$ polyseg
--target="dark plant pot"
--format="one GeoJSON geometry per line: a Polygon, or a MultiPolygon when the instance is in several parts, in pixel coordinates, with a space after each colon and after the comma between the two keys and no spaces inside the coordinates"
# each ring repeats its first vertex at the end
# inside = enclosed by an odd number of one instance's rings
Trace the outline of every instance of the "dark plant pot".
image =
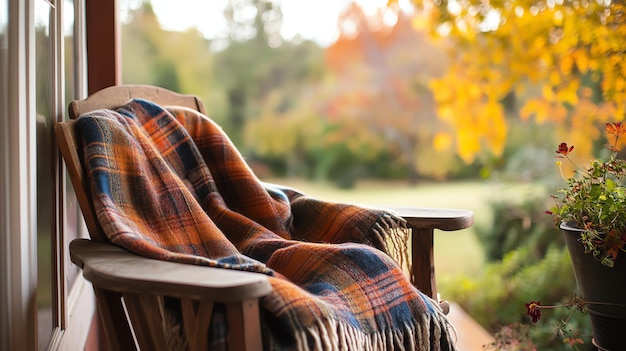
{"type": "Polygon", "coordinates": [[[592,326],[594,344],[602,350],[616,351],[621,350],[626,350],[626,259],[622,252],[615,261],[615,266],[611,268],[604,266],[589,253],[585,253],[583,245],[579,242],[579,235],[583,231],[563,223],[560,227],[563,231],[565,240],[569,251],[576,280],[582,296],[588,304],[589,315],[592,326]]]}

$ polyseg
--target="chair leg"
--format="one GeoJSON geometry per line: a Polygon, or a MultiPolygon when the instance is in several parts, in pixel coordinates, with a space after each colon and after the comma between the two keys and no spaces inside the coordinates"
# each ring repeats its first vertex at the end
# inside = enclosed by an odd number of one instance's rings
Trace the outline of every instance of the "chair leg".
{"type": "Polygon", "coordinates": [[[411,274],[411,282],[425,294],[437,300],[437,296],[434,261],[434,252],[433,248],[434,240],[434,230],[430,228],[418,228],[412,227],[412,251],[411,274]]]}
{"type": "Polygon", "coordinates": [[[251,299],[240,302],[226,304],[227,319],[229,328],[229,349],[232,351],[261,351],[263,347],[261,332],[259,306],[259,299],[251,299]]]}
{"type": "Polygon", "coordinates": [[[161,313],[160,310],[159,296],[132,294],[124,294],[123,296],[128,314],[131,321],[137,342],[141,350],[167,351],[168,345],[164,333],[161,313]]]}
{"type": "Polygon", "coordinates": [[[107,341],[110,350],[124,350],[135,351],[137,350],[130,326],[123,307],[121,299],[121,294],[114,292],[94,287],[98,311],[107,341]]]}

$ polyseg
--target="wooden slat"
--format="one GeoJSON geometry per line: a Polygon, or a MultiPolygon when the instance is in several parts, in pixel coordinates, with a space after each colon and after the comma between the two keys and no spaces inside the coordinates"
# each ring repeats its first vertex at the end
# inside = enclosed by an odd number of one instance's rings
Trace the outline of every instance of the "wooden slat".
{"type": "Polygon", "coordinates": [[[213,312],[214,303],[207,301],[198,301],[196,308],[194,301],[190,299],[181,299],[181,304],[185,333],[188,343],[188,349],[191,351],[206,351],[208,344],[208,340],[209,328],[213,312]]]}
{"type": "Polygon", "coordinates": [[[160,87],[144,85],[119,85],[106,88],[95,93],[83,100],[72,101],[69,105],[68,111],[71,119],[74,119],[85,113],[100,109],[113,109],[123,105],[133,98],[140,98],[148,100],[163,106],[184,106],[206,114],[203,101],[194,95],[182,94],[176,93],[160,87]]]}

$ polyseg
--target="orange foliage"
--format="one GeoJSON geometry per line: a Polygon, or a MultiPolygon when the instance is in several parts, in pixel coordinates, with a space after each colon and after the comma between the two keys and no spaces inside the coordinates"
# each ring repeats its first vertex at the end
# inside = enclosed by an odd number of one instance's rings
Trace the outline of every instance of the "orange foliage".
{"type": "Polygon", "coordinates": [[[433,153],[432,145],[436,142],[435,135],[450,131],[448,127],[438,119],[432,94],[428,85],[430,80],[443,74],[447,64],[446,52],[429,38],[428,33],[413,26],[414,18],[402,12],[394,11],[395,21],[389,21],[390,15],[382,10],[372,16],[367,16],[356,3],[352,3],[339,18],[339,38],[324,51],[326,64],[332,75],[327,86],[328,101],[324,110],[330,121],[342,121],[349,132],[335,138],[357,138],[362,141],[354,145],[365,145],[366,141],[384,148],[396,150],[397,156],[417,173],[440,177],[450,170],[446,163],[453,164],[454,154],[451,149],[444,150],[440,138],[438,145],[439,149],[434,151],[441,163],[437,168],[422,163],[424,150],[433,153]]]}

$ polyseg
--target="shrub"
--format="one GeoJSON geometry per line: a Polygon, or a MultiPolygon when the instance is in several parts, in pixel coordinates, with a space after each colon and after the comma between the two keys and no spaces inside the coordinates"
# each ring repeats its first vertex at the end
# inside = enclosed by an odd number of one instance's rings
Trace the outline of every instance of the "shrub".
{"type": "MultiPolygon", "coordinates": [[[[512,338],[530,338],[522,341],[530,341],[537,350],[571,350],[570,346],[564,344],[562,338],[554,336],[554,324],[569,315],[569,310],[561,309],[545,315],[546,321],[527,330],[524,327],[532,322],[526,314],[525,304],[531,295],[542,301],[558,301],[577,289],[567,250],[556,245],[548,246],[545,256],[537,261],[528,246],[523,246],[506,254],[501,261],[489,263],[481,276],[476,278],[464,277],[456,277],[447,282],[446,298],[456,302],[492,334],[497,334],[501,339],[505,336],[512,338]]],[[[576,312],[568,325],[574,330],[582,331],[582,339],[590,346],[590,327],[587,316],[576,312]]],[[[501,346],[496,348],[493,344],[496,350],[508,350],[501,346]]],[[[526,350],[521,346],[515,350],[526,350]]]]}
{"type": "Polygon", "coordinates": [[[561,231],[556,228],[551,218],[544,213],[543,209],[549,206],[535,196],[523,199],[521,203],[503,200],[494,201],[490,204],[493,215],[491,223],[487,226],[476,226],[476,233],[484,249],[487,261],[499,261],[509,252],[523,246],[527,246],[532,257],[538,259],[544,256],[548,247],[555,242],[562,246],[564,242],[561,231]]]}

